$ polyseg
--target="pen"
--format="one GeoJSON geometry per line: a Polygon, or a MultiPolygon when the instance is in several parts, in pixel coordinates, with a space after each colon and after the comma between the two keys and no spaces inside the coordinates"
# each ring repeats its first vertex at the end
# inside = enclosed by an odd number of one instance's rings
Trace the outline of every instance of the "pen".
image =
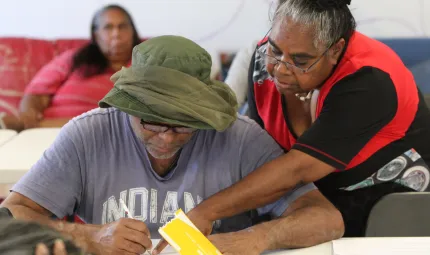
{"type": "MultiPolygon", "coordinates": [[[[125,212],[128,218],[133,219],[134,219],[129,210],[124,201],[120,198],[119,200],[121,205],[125,212]]],[[[148,248],[145,253],[146,254],[151,255],[151,252],[148,248]]]]}

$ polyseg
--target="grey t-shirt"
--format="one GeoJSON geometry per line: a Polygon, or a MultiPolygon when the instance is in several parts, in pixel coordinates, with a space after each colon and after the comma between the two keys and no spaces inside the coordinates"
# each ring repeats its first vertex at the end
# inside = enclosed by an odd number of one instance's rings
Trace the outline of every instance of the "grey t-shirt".
{"type": "MultiPolygon", "coordinates": [[[[261,165],[281,155],[283,151],[270,136],[253,121],[240,115],[233,125],[224,132],[217,132],[213,130],[198,130],[183,148],[175,168],[165,177],[158,176],[152,168],[144,145],[135,135],[131,127],[128,115],[115,109],[95,109],[71,120],[68,124],[64,126],[53,144],[47,149],[42,157],[32,168],[12,189],[30,198],[60,218],[75,213],[88,223],[97,224],[109,223],[126,216],[119,202],[120,197],[124,200],[134,218],[144,221],[150,230],[153,239],[159,237],[157,230],[174,216],[175,211],[179,208],[187,212],[203,200],[215,193],[232,185],[261,165]]],[[[274,203],[250,212],[217,222],[214,229],[217,232],[236,231],[250,226],[255,215],[270,214],[275,217],[281,215],[294,200],[303,194],[316,188],[312,183],[296,188],[274,203]]]]}

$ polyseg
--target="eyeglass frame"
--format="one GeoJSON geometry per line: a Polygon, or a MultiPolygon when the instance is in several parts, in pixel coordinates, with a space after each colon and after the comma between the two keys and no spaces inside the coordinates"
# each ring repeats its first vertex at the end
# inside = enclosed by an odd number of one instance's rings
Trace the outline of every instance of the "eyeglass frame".
{"type": "MultiPolygon", "coordinates": [[[[263,52],[261,47],[256,49],[256,51],[259,55],[261,57],[265,59],[269,59],[268,61],[273,58],[275,62],[268,62],[276,66],[280,63],[284,64],[284,65],[287,69],[292,71],[295,72],[295,70],[299,70],[302,74],[305,74],[309,72],[311,68],[315,66],[322,58],[334,44],[333,42],[310,66],[304,69],[294,64],[290,63],[289,62],[280,60],[275,57],[263,52]],[[289,65],[290,66],[292,67],[290,69],[289,65]]],[[[272,29],[270,29],[263,38],[267,37],[271,30],[272,29]]],[[[266,46],[266,50],[267,52],[267,48],[266,46]]],[[[270,42],[267,43],[270,44],[270,42]]]]}
{"type": "Polygon", "coordinates": [[[157,133],[165,133],[171,129],[173,133],[180,134],[190,134],[194,133],[197,129],[196,128],[181,126],[173,126],[163,125],[147,122],[145,122],[142,118],[140,122],[140,123],[145,130],[157,133]]]}

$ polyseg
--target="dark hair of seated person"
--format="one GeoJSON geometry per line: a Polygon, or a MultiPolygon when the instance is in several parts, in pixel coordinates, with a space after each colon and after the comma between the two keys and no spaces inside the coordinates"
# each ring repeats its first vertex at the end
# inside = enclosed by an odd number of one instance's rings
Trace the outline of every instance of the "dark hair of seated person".
{"type": "Polygon", "coordinates": [[[108,68],[110,63],[108,59],[103,53],[101,49],[97,43],[95,34],[98,28],[99,30],[98,22],[99,18],[107,11],[113,9],[118,10],[124,14],[128,20],[130,25],[133,32],[133,36],[132,38],[133,42],[132,47],[138,45],[141,41],[131,15],[122,7],[118,5],[112,4],[113,5],[108,5],[96,12],[92,19],[91,24],[91,42],[77,51],[74,56],[73,59],[71,71],[79,70],[82,71],[82,75],[85,77],[90,77],[95,75],[102,74],[108,68]]]}

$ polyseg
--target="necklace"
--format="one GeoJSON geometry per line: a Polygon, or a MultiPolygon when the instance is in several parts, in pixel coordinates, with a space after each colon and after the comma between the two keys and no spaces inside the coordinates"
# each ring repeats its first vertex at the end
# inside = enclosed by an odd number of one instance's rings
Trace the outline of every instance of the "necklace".
{"type": "Polygon", "coordinates": [[[303,93],[296,93],[295,95],[300,101],[304,102],[311,99],[312,93],[312,91],[309,91],[307,94],[303,93]]]}

